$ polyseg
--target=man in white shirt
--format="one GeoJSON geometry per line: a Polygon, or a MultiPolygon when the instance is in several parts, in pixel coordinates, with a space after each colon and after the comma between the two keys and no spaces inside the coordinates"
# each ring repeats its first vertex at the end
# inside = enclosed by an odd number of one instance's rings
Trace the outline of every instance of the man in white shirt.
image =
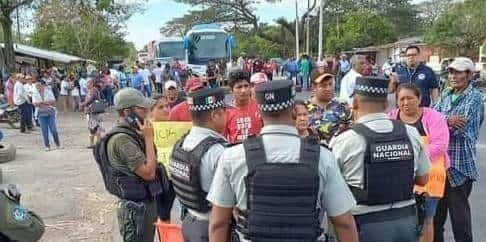
{"type": "Polygon", "coordinates": [[[28,93],[24,85],[26,81],[24,75],[18,74],[15,79],[14,92],[14,102],[19,108],[21,112],[20,133],[26,133],[27,129],[31,130],[33,129],[32,118],[32,111],[29,98],[28,93]]]}
{"type": "Polygon", "coordinates": [[[144,87],[143,88],[143,92],[146,97],[150,97],[151,95],[151,90],[152,92],[150,80],[151,73],[148,69],[147,65],[143,65],[143,69],[140,70],[141,75],[142,73],[143,79],[143,83],[144,87]]]}
{"type": "Polygon", "coordinates": [[[81,74],[81,78],[79,79],[80,91],[80,98],[81,102],[84,102],[87,94],[87,86],[88,80],[86,78],[86,74],[82,73],[84,74],[81,74]]]}
{"type": "Polygon", "coordinates": [[[160,62],[159,63],[158,61],[157,66],[152,72],[155,77],[155,83],[156,91],[159,93],[163,93],[163,87],[162,76],[164,71],[160,62]]]}
{"type": "Polygon", "coordinates": [[[341,101],[345,101],[346,102],[351,106],[353,101],[351,100],[353,100],[351,96],[354,90],[355,85],[356,81],[356,78],[362,76],[362,74],[361,73],[366,62],[366,57],[363,55],[354,55],[351,59],[351,61],[352,69],[345,75],[341,81],[340,92],[339,97],[341,101]]]}

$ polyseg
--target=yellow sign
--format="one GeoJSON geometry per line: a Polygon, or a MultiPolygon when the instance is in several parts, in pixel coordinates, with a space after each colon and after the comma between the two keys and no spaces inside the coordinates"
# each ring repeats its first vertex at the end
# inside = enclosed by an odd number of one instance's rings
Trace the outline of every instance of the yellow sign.
{"type": "Polygon", "coordinates": [[[192,126],[192,122],[153,122],[154,130],[154,135],[155,145],[157,149],[158,161],[168,168],[170,156],[174,145],[183,135],[189,131],[192,126]]]}
{"type": "MultiPolygon", "coordinates": [[[[421,186],[415,185],[413,190],[417,193],[427,193],[431,197],[442,198],[444,193],[446,179],[445,156],[441,156],[432,162],[432,166],[428,174],[428,181],[425,186],[421,186]]],[[[430,142],[427,136],[422,136],[422,140],[425,147],[429,147],[428,146],[430,142]]]]}

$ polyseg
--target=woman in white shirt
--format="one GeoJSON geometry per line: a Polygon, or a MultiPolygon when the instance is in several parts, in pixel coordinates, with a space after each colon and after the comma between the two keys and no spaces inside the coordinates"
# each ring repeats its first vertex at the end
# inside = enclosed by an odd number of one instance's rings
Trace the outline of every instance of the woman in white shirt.
{"type": "Polygon", "coordinates": [[[56,117],[55,98],[50,88],[45,88],[45,86],[40,83],[36,83],[36,87],[37,91],[33,93],[32,100],[33,103],[37,109],[37,114],[39,121],[45,150],[50,152],[49,133],[53,135],[54,142],[59,149],[61,148],[56,122],[56,117]]]}
{"type": "Polygon", "coordinates": [[[72,88],[71,92],[72,106],[74,112],[76,112],[80,111],[79,105],[80,103],[80,89],[81,89],[79,81],[77,78],[77,76],[75,76],[75,78],[71,83],[72,88]]]}
{"type": "MultiPolygon", "coordinates": [[[[59,94],[60,96],[60,100],[62,105],[62,109],[63,111],[67,111],[69,109],[70,105],[70,83],[68,79],[67,78],[63,78],[61,82],[60,90],[59,94]]],[[[71,78],[70,76],[69,78],[71,78]]]]}
{"type": "Polygon", "coordinates": [[[24,88],[26,91],[29,98],[30,103],[33,114],[33,118],[37,127],[39,127],[40,126],[36,115],[36,109],[34,105],[32,103],[32,97],[34,92],[37,92],[34,82],[34,77],[32,76],[26,76],[26,83],[24,84],[24,88]]]}

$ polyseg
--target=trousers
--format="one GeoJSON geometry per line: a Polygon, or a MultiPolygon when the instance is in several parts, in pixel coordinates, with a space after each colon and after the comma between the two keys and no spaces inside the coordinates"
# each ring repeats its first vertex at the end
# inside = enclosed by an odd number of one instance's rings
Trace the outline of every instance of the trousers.
{"type": "Polygon", "coordinates": [[[472,242],[473,240],[471,221],[471,213],[468,199],[472,189],[473,180],[468,180],[463,184],[453,188],[447,180],[443,199],[442,197],[439,202],[434,220],[434,242],[444,242],[444,227],[448,213],[450,213],[451,223],[454,236],[456,242],[472,242]]]}
{"type": "Polygon", "coordinates": [[[127,200],[119,199],[117,206],[117,215],[120,232],[122,238],[124,242],[154,242],[155,228],[154,223],[156,222],[157,216],[157,207],[155,201],[139,202],[135,202],[127,200]]]}
{"type": "Polygon", "coordinates": [[[393,242],[397,241],[404,242],[419,242],[418,223],[417,214],[415,205],[411,205],[403,208],[398,208],[361,215],[355,216],[356,221],[359,233],[359,241],[370,242],[393,242]]]}
{"type": "Polygon", "coordinates": [[[201,220],[188,213],[185,217],[182,223],[182,230],[184,241],[185,242],[209,242],[209,236],[208,232],[209,226],[209,221],[207,220],[201,220]]]}
{"type": "Polygon", "coordinates": [[[55,144],[60,147],[60,142],[56,124],[56,119],[55,115],[45,115],[47,116],[42,116],[38,117],[40,124],[41,128],[41,132],[45,148],[50,148],[49,135],[49,133],[51,133],[55,144]]]}
{"type": "Polygon", "coordinates": [[[25,102],[24,103],[18,106],[20,110],[21,114],[20,127],[21,131],[25,131],[27,128],[31,128],[33,127],[32,120],[32,114],[33,112],[29,103],[25,102]]]}

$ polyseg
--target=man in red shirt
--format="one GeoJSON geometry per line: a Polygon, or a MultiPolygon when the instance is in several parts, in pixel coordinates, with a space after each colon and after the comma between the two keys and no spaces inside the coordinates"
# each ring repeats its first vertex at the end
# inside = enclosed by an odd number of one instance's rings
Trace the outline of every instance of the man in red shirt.
{"type": "Polygon", "coordinates": [[[240,143],[250,136],[259,134],[263,124],[256,101],[251,98],[250,75],[246,70],[236,69],[229,72],[229,84],[234,97],[233,104],[227,108],[226,113],[227,117],[225,134],[228,140],[231,144],[240,143]]]}
{"type": "MultiPolygon", "coordinates": [[[[172,108],[169,114],[169,121],[185,121],[189,122],[192,121],[189,110],[189,107],[186,101],[180,103],[172,108]]],[[[205,87],[204,86],[202,82],[199,78],[195,77],[190,77],[186,82],[185,88],[184,88],[187,94],[201,89],[205,87]]]]}

